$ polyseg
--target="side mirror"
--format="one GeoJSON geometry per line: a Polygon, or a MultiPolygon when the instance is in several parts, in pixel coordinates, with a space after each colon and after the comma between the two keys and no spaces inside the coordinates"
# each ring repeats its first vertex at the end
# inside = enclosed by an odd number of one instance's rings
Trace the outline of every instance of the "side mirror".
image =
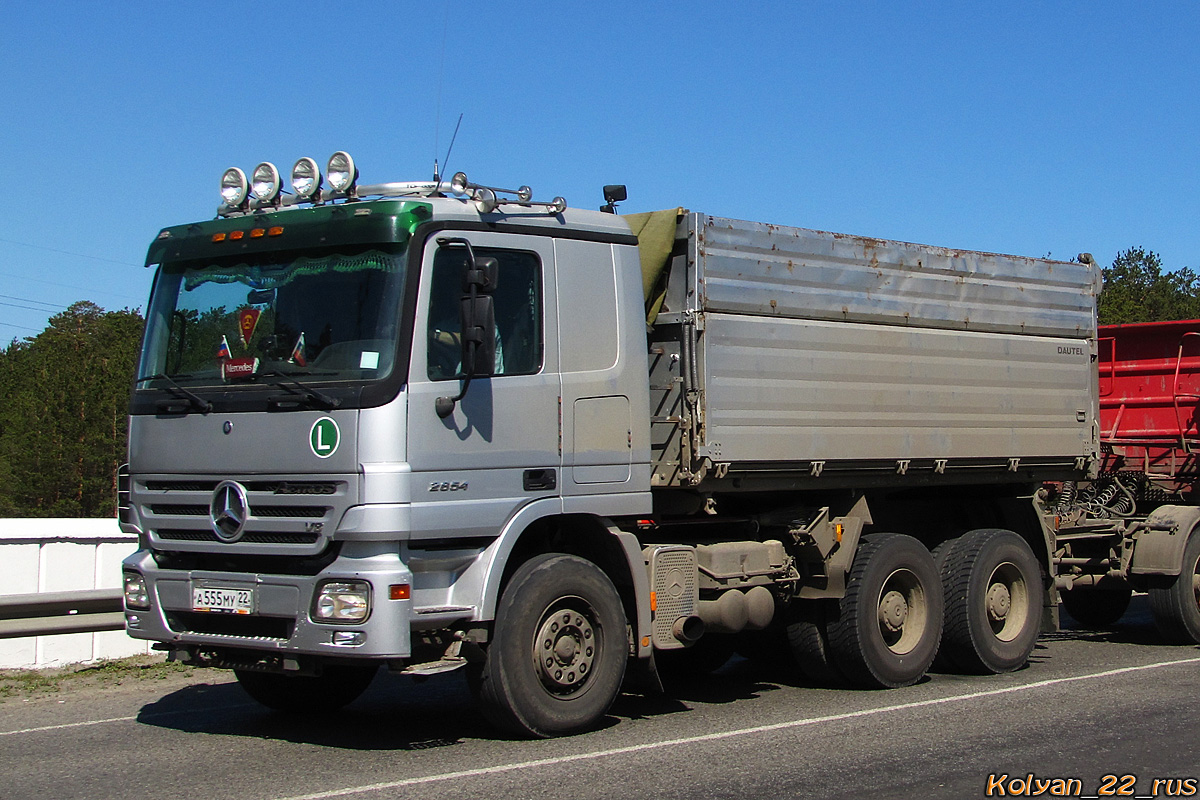
{"type": "Polygon", "coordinates": [[[477,293],[490,294],[495,290],[498,279],[498,260],[493,257],[479,257],[474,259],[474,263],[468,264],[463,275],[463,285],[462,289],[464,293],[469,293],[473,285],[477,293]]]}
{"type": "Polygon", "coordinates": [[[496,326],[494,312],[494,298],[488,294],[480,294],[473,297],[467,296],[462,298],[460,306],[461,343],[462,349],[461,361],[463,374],[468,377],[489,376],[495,372],[496,340],[496,326]]]}

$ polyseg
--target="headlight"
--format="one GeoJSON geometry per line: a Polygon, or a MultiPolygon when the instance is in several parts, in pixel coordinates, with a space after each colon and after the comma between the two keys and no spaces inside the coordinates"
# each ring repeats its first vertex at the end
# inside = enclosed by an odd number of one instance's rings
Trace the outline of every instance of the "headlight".
{"type": "Polygon", "coordinates": [[[124,600],[126,607],[131,608],[146,609],[150,607],[148,593],[144,577],[140,574],[128,572],[124,574],[124,600]]]}
{"type": "Polygon", "coordinates": [[[293,189],[299,198],[305,200],[311,199],[318,195],[320,191],[322,180],[318,164],[314,159],[306,157],[298,160],[293,167],[291,175],[291,181],[293,189]]]}
{"type": "Polygon", "coordinates": [[[360,622],[368,618],[370,607],[370,585],[363,581],[337,581],[321,584],[317,592],[313,609],[313,618],[320,621],[341,622],[360,622]]]}
{"type": "Polygon", "coordinates": [[[251,185],[251,193],[258,201],[268,203],[274,202],[279,195],[281,187],[280,175],[275,165],[269,162],[263,162],[256,167],[253,173],[251,185]]]}
{"type": "Polygon", "coordinates": [[[248,191],[248,183],[245,173],[240,169],[235,167],[226,170],[221,179],[221,195],[225,204],[231,207],[240,207],[246,199],[248,191]]]}
{"type": "Polygon", "coordinates": [[[326,173],[331,188],[340,194],[347,194],[353,187],[358,174],[353,160],[349,154],[344,151],[337,151],[329,160],[326,173]]]}

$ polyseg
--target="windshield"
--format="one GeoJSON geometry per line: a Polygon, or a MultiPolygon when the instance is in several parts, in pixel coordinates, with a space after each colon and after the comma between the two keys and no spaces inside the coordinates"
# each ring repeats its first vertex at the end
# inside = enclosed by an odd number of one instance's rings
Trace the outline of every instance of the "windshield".
{"type": "Polygon", "coordinates": [[[260,254],[250,257],[163,264],[155,281],[139,373],[139,388],[161,387],[171,381],[197,386],[251,383],[262,377],[283,375],[298,381],[356,381],[385,379],[393,369],[404,279],[404,245],[313,254],[260,254]]]}

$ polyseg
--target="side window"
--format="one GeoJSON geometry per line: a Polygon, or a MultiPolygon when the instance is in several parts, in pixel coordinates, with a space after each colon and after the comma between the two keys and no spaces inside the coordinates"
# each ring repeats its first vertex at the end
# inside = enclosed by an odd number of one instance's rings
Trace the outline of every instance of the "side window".
{"type": "MultiPolygon", "coordinates": [[[[493,297],[496,326],[496,376],[534,374],[540,371],[543,357],[541,283],[541,265],[538,256],[533,252],[475,248],[476,257],[491,256],[498,260],[498,277],[493,297]]],[[[428,377],[434,381],[461,377],[461,333],[459,311],[463,290],[463,274],[468,263],[465,249],[441,247],[435,253],[431,282],[428,330],[428,377]]]]}

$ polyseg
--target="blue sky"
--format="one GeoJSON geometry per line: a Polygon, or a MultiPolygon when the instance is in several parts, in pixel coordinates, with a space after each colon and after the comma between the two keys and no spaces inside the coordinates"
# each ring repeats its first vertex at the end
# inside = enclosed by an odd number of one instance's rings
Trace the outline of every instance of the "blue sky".
{"type": "Polygon", "coordinates": [[[537,199],[562,194],[574,206],[598,207],[603,183],[628,184],[627,212],[678,206],[730,217],[964,248],[1068,259],[1085,249],[1106,265],[1121,249],[1141,245],[1161,254],[1168,269],[1200,264],[1200,6],[1192,2],[858,3],[644,3],[144,2],[31,4],[0,0],[0,96],[4,114],[0,144],[8,184],[0,196],[0,342],[39,333],[50,315],[83,298],[109,309],[144,306],[151,275],[139,265],[159,228],[214,216],[222,170],[270,159],[286,172],[300,155],[324,161],[338,148],[354,154],[364,182],[429,179],[435,155],[443,157],[459,114],[465,115],[448,167],[495,186],[532,185],[537,199]]]}

